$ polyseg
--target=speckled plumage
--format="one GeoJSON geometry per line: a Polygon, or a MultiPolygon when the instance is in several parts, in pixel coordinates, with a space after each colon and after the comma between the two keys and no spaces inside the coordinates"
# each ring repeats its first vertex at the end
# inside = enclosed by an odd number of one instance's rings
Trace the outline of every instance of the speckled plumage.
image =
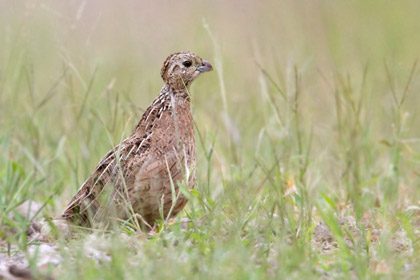
{"type": "Polygon", "coordinates": [[[157,219],[166,219],[176,216],[183,208],[188,201],[179,190],[179,182],[190,189],[194,187],[196,180],[195,170],[196,156],[193,122],[190,107],[189,89],[191,82],[203,72],[212,71],[211,64],[190,52],[180,52],[171,55],[165,60],[161,73],[164,84],[159,95],[146,110],[131,135],[104,156],[92,174],[85,182],[63,212],[62,217],[77,224],[84,226],[93,226],[97,224],[107,224],[113,219],[127,219],[136,214],[141,220],[149,225],[153,225],[157,219]]]}

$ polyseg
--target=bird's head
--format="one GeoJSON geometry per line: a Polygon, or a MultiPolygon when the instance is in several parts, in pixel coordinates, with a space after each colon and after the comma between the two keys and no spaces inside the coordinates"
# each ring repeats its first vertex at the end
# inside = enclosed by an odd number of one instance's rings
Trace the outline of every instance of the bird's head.
{"type": "Polygon", "coordinates": [[[214,70],[213,69],[212,65],[208,62],[202,59],[193,53],[189,52],[180,52],[169,55],[165,61],[161,71],[161,76],[164,82],[169,85],[177,89],[184,89],[189,87],[194,79],[196,79],[201,73],[206,72],[214,70]]]}

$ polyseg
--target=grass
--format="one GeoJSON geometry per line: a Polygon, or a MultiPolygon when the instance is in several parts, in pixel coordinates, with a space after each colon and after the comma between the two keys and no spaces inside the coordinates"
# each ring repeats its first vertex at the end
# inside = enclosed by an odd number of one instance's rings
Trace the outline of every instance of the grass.
{"type": "Polygon", "coordinates": [[[418,35],[417,2],[347,1],[302,3],[269,1],[263,5],[245,1],[240,7],[233,3],[150,4],[147,12],[135,1],[116,7],[111,1],[54,3],[40,1],[36,3],[0,4],[0,167],[0,264],[22,255],[27,259],[31,272],[38,278],[49,276],[59,279],[174,278],[178,279],[357,278],[379,279],[416,278],[420,275],[419,257],[420,194],[419,190],[420,134],[417,112],[419,97],[418,35]],[[129,227],[122,227],[110,233],[96,232],[68,240],[56,229],[53,246],[31,241],[26,238],[27,226],[35,219],[57,216],[103,155],[128,134],[161,87],[159,69],[167,54],[183,49],[192,50],[215,65],[215,71],[200,78],[191,89],[198,152],[197,185],[186,208],[175,221],[163,224],[155,235],[147,236],[129,227]],[[37,203],[39,211],[18,211],[23,203],[37,203]]]}

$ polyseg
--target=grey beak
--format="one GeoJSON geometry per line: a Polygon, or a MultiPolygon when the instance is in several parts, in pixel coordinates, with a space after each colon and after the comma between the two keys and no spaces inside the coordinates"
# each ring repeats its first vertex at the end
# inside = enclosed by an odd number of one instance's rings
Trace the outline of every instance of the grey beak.
{"type": "Polygon", "coordinates": [[[205,72],[212,71],[213,69],[212,65],[207,61],[203,60],[201,66],[197,67],[197,70],[200,72],[205,72]]]}

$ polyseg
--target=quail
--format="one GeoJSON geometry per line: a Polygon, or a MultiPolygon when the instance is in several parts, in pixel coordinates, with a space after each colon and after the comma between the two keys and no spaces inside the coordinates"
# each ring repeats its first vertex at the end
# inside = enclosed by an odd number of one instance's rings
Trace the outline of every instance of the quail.
{"type": "Polygon", "coordinates": [[[190,52],[178,52],[167,57],[161,70],[161,74],[164,84],[159,94],[152,103],[145,111],[131,135],[110,151],[102,158],[94,171],[81,187],[62,213],[62,217],[66,220],[85,227],[92,227],[96,224],[108,224],[113,220],[125,220],[136,216],[142,224],[152,227],[157,221],[175,217],[186,205],[187,200],[180,188],[184,188],[191,190],[196,185],[196,148],[194,134],[193,118],[191,113],[189,89],[192,83],[200,74],[213,70],[212,64],[190,52]]]}

